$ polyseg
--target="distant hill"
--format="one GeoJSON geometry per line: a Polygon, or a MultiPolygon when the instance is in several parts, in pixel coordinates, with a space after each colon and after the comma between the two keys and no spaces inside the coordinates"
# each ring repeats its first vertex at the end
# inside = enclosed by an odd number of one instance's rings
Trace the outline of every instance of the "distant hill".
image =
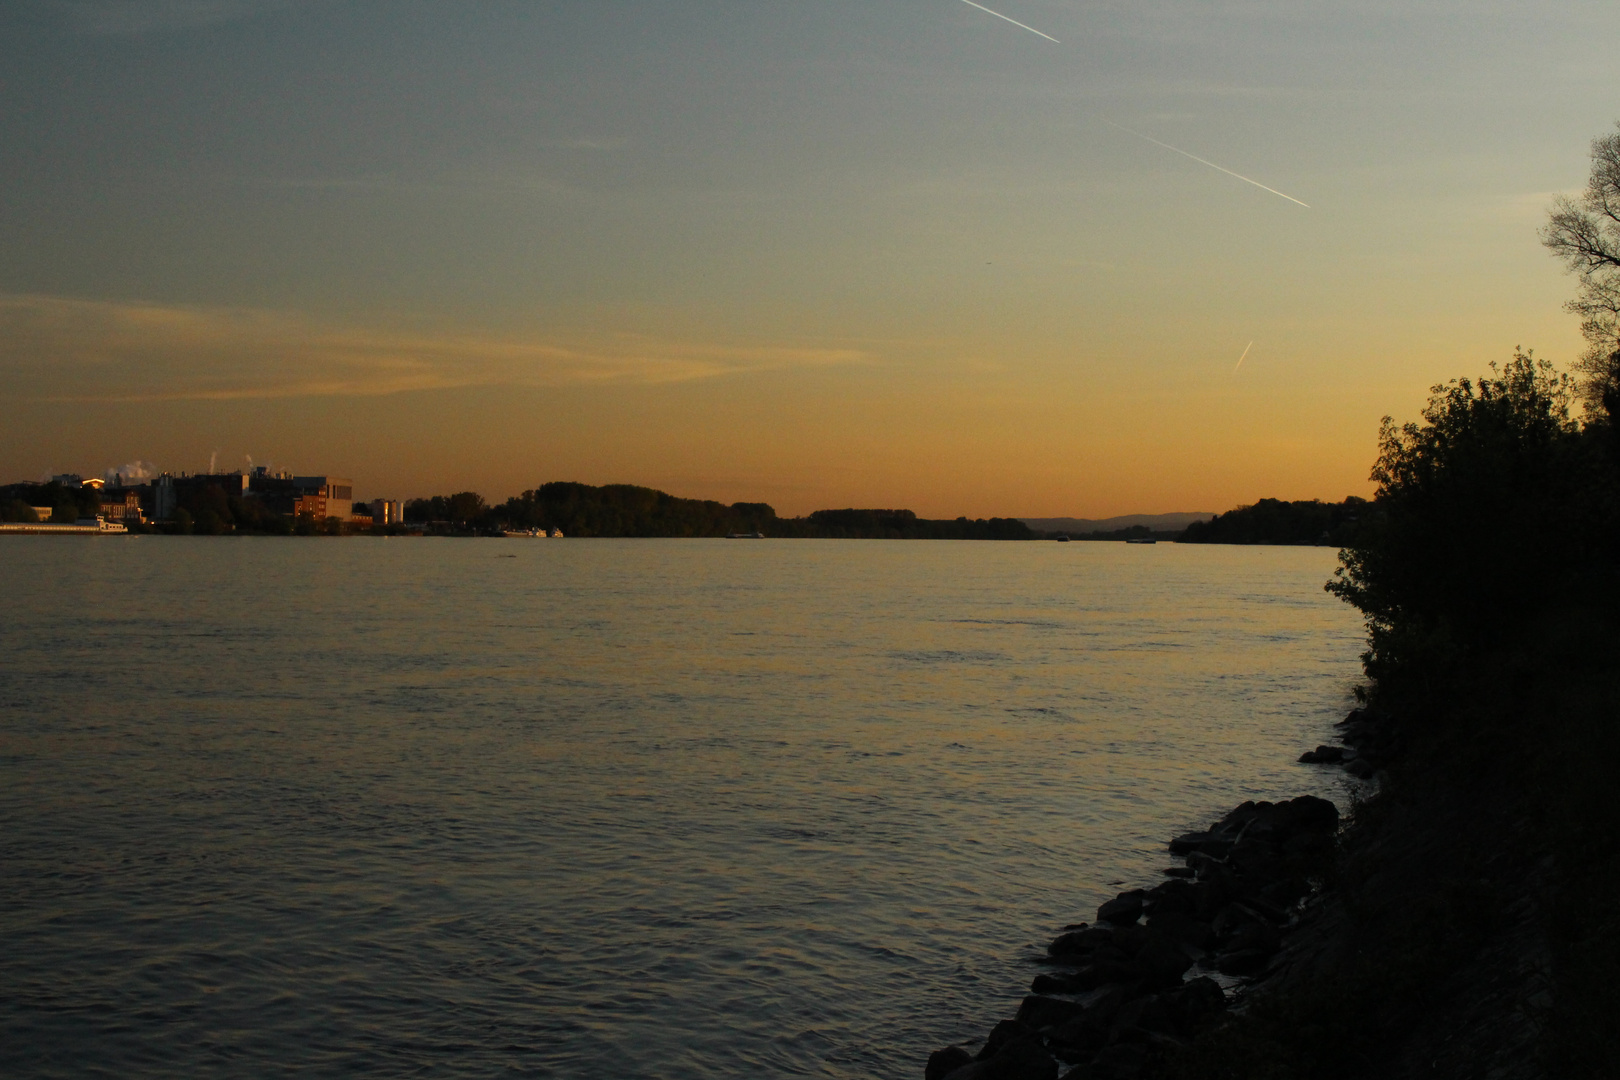
{"type": "Polygon", "coordinates": [[[1087,534],[1095,532],[1113,532],[1143,525],[1153,533],[1179,532],[1194,522],[1208,521],[1217,515],[1212,512],[1183,512],[1154,515],[1127,515],[1102,519],[1082,519],[1066,517],[1050,518],[1025,518],[1020,520],[1037,532],[1062,532],[1072,534],[1087,534]]]}

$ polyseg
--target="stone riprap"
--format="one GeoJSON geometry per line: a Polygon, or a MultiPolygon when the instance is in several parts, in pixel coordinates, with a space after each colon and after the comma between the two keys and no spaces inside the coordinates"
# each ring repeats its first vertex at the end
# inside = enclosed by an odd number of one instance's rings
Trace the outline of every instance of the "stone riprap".
{"type": "Polygon", "coordinates": [[[1059,1080],[1129,1080],[1146,1072],[1163,1048],[1184,1044],[1226,1011],[1228,997],[1213,972],[1234,980],[1263,972],[1281,947],[1284,934],[1297,920],[1300,905],[1336,843],[1340,812],[1328,800],[1303,796],[1283,802],[1244,802],[1207,829],[1174,838],[1169,849],[1185,863],[1166,870],[1167,880],[1151,888],[1128,890],[1100,906],[1094,923],[1071,925],[1049,945],[1043,967],[1013,1018],[999,1022],[976,1053],[955,1045],[933,1053],[926,1066],[925,1080],[1059,1080]]]}

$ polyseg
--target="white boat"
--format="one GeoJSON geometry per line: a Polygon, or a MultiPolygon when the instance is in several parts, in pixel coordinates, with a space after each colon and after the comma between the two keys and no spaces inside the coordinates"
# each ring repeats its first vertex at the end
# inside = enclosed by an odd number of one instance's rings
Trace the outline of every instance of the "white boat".
{"type": "Polygon", "coordinates": [[[755,531],[747,533],[733,533],[727,534],[727,539],[764,539],[765,535],[761,532],[755,531]]]}

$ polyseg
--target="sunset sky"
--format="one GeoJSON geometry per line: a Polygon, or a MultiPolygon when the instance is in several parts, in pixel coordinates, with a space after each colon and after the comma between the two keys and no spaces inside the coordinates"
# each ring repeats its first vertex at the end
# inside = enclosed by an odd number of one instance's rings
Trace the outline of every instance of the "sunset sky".
{"type": "Polygon", "coordinates": [[[496,501],[550,479],[649,484],[683,496],[770,502],[789,515],[829,506],[906,506],[926,516],[1084,516],[1222,509],[1259,499],[1364,495],[1380,415],[1413,418],[1431,385],[1528,349],[1564,363],[1580,351],[1577,321],[1560,309],[1574,287],[1536,237],[1552,194],[1584,186],[1589,142],[1620,118],[1620,5],[1610,0],[1403,2],[994,0],[986,5],[1060,40],[1056,43],[955,0],[487,0],[477,3],[308,0],[13,0],[0,6],[0,482],[143,461],[173,471],[261,464],[354,477],[357,496],[396,498],[471,488],[496,501]],[[1149,141],[1174,146],[1310,205],[1306,207],[1149,141]]]}

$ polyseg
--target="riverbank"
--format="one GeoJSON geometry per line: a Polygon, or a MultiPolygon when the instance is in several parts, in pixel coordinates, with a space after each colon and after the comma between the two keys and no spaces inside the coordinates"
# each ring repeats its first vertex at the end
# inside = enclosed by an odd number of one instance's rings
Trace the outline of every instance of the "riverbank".
{"type": "MultiPolygon", "coordinates": [[[[1286,944],[1224,1012],[1150,1040],[1156,1051],[1132,1061],[1084,1061],[1067,1075],[1084,1080],[1156,1075],[1181,1080],[1361,1080],[1422,1076],[1516,1080],[1613,1077],[1612,1018],[1620,1009],[1620,918],[1613,900],[1620,877],[1610,853],[1620,836],[1612,763],[1620,752],[1620,546],[1620,395],[1603,379],[1620,367],[1593,369],[1599,380],[1582,387],[1525,353],[1485,376],[1436,386],[1419,424],[1384,423],[1372,476],[1379,485],[1374,513],[1361,516],[1327,588],[1365,616],[1366,710],[1344,729],[1377,794],[1356,800],[1308,902],[1284,925],[1286,944]],[[1578,424],[1569,415],[1578,389],[1595,408],[1578,424]]],[[[1056,1077],[1055,1060],[997,1069],[993,1055],[957,1070],[959,1079],[1056,1077]]],[[[1306,760],[1332,759],[1343,752],[1321,747],[1306,760]]],[[[1050,1050],[1049,1033],[1037,1027],[1029,1036],[1050,1050]]]]}
{"type": "Polygon", "coordinates": [[[1013,1017],[999,1022],[976,1052],[960,1044],[936,1051],[926,1064],[925,1080],[1054,1080],[1060,1073],[1073,1080],[1122,1080],[1154,1074],[1169,1056],[1218,1023],[1230,1004],[1230,993],[1275,966],[1286,934],[1300,926],[1301,906],[1331,862],[1341,814],[1331,801],[1307,795],[1279,803],[1245,801],[1206,829],[1178,836],[1168,844],[1173,864],[1155,886],[1124,891],[1098,908],[1094,923],[1072,924],[1050,943],[1039,974],[1013,1017]]]}
{"type": "Polygon", "coordinates": [[[1232,1021],[1211,1029],[1169,1059],[1164,1074],[1179,1080],[1226,1078],[1489,1077],[1496,1080],[1613,1076],[1610,1022],[1619,999],[1612,975],[1620,950],[1620,922],[1613,905],[1616,874],[1607,853],[1620,834],[1610,763],[1620,746],[1614,707],[1620,686],[1611,661],[1620,639],[1599,607],[1569,607],[1523,627],[1520,642],[1403,688],[1406,713],[1390,713],[1389,726],[1405,732],[1406,746],[1381,775],[1378,795],[1355,806],[1320,894],[1267,979],[1255,985],[1232,1021]]]}
{"type": "Polygon", "coordinates": [[[982,1046],[945,1048],[928,1062],[926,1080],[1276,1080],[1446,1077],[1509,1080],[1610,1075],[1606,1021],[1615,1003],[1612,973],[1617,948],[1607,847],[1618,835],[1606,763],[1619,741],[1612,722],[1616,683],[1605,662],[1615,638],[1578,623],[1588,633],[1542,628],[1538,647],[1435,683],[1423,721],[1389,708],[1356,710],[1340,724],[1342,747],[1319,747],[1301,759],[1374,778],[1356,793],[1344,822],[1304,800],[1238,807],[1208,830],[1171,840],[1170,851],[1184,859],[1160,886],[1124,893],[1098,910],[1096,924],[1071,928],[1052,943],[1048,964],[1013,1017],[996,1026],[982,1046]]]}

